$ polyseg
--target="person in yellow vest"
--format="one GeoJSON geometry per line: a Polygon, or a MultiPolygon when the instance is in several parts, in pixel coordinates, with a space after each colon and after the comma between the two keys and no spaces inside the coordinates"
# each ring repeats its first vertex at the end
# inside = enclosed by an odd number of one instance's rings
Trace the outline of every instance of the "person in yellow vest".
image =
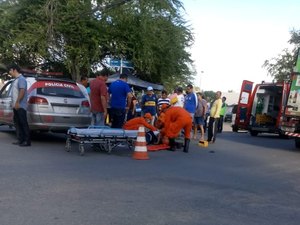
{"type": "Polygon", "coordinates": [[[218,123],[220,116],[220,112],[222,107],[222,103],[221,96],[222,95],[221,91],[217,91],[216,94],[216,98],[211,107],[210,114],[209,122],[208,127],[208,137],[207,141],[210,143],[214,143],[216,141],[216,137],[218,125],[218,123]]]}
{"type": "Polygon", "coordinates": [[[222,105],[220,113],[220,118],[218,124],[218,132],[221,133],[223,129],[223,127],[224,117],[227,109],[226,98],[227,97],[222,97],[222,105]]]}

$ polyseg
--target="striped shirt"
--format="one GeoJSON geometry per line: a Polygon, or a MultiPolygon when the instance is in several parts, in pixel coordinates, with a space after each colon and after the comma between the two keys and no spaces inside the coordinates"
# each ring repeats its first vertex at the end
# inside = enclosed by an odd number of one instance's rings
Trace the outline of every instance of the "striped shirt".
{"type": "Polygon", "coordinates": [[[170,104],[170,99],[168,98],[162,99],[164,98],[159,98],[158,101],[157,105],[158,103],[158,107],[159,107],[163,104],[171,105],[170,104]]]}

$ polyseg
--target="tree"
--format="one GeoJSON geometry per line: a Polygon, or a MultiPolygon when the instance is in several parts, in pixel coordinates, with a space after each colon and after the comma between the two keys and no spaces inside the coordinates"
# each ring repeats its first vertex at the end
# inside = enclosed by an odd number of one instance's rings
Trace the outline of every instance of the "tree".
{"type": "Polygon", "coordinates": [[[273,77],[275,78],[273,79],[279,82],[290,78],[291,75],[294,67],[298,49],[300,45],[300,31],[293,30],[292,32],[291,30],[291,38],[289,41],[290,44],[294,45],[294,46],[293,50],[284,49],[278,56],[264,62],[263,67],[267,69],[268,74],[273,77]]]}
{"type": "Polygon", "coordinates": [[[213,102],[211,101],[215,100],[216,92],[212,91],[204,91],[204,94],[208,102],[213,102]]]}
{"type": "Polygon", "coordinates": [[[191,57],[187,50],[193,43],[193,37],[190,29],[182,18],[180,11],[183,7],[180,0],[104,0],[93,1],[63,0],[26,0],[20,1],[9,0],[0,2],[1,14],[0,31],[5,30],[5,32],[0,32],[0,61],[4,63],[15,61],[24,66],[38,66],[50,69],[65,68],[76,81],[82,73],[89,74],[92,67],[100,64],[107,56],[130,60],[134,63],[137,74],[142,78],[152,82],[165,83],[169,86],[174,86],[178,83],[183,84],[190,82],[193,74],[193,67],[191,57]]]}
{"type": "Polygon", "coordinates": [[[294,62],[295,54],[287,49],[284,49],[281,54],[280,54],[275,58],[270,59],[272,60],[266,60],[263,66],[264,67],[267,69],[268,74],[272,76],[275,80],[279,82],[289,78],[293,71],[294,62]]]}

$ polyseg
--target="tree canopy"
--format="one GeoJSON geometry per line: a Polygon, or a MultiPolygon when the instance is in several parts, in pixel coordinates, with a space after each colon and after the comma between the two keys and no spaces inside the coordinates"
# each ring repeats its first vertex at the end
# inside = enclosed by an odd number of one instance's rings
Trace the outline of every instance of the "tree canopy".
{"type": "Polygon", "coordinates": [[[294,68],[298,50],[300,46],[300,31],[294,30],[292,31],[291,32],[291,37],[289,41],[289,43],[293,45],[293,46],[292,50],[287,49],[287,48],[283,50],[282,51],[278,56],[264,62],[263,67],[267,69],[267,71],[270,76],[274,77],[274,80],[279,81],[279,82],[290,78],[294,68]]]}
{"type": "Polygon", "coordinates": [[[152,82],[161,83],[170,88],[178,84],[182,85],[192,81],[194,69],[189,49],[193,43],[193,37],[191,29],[181,14],[184,9],[181,0],[99,0],[95,1],[87,0],[24,0],[20,1],[12,0],[0,1],[0,62],[7,64],[13,61],[24,67],[38,67],[42,69],[58,70],[70,73],[74,80],[78,80],[81,74],[89,75],[93,69],[101,65],[104,59],[108,57],[130,60],[134,65],[136,72],[141,78],[152,82]]]}

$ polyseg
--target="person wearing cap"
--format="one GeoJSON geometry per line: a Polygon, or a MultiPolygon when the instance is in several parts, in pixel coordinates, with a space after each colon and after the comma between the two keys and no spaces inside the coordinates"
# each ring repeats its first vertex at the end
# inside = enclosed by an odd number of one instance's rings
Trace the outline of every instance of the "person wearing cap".
{"type": "Polygon", "coordinates": [[[155,127],[160,130],[160,133],[158,135],[158,139],[157,143],[158,145],[161,141],[164,144],[169,144],[169,140],[167,136],[166,137],[164,128],[165,120],[165,112],[167,109],[168,108],[172,105],[165,103],[164,104],[163,103],[159,109],[159,114],[157,120],[155,122],[155,127]]]}
{"type": "Polygon", "coordinates": [[[153,91],[153,87],[149,86],[147,89],[147,93],[144,95],[143,95],[141,104],[142,106],[142,110],[144,114],[149,113],[151,114],[152,118],[151,122],[152,126],[154,124],[154,120],[157,112],[157,98],[153,91]]]}
{"type": "Polygon", "coordinates": [[[170,104],[163,103],[165,104],[162,104],[159,110],[159,112],[157,120],[155,122],[155,127],[159,129],[163,129],[165,120],[165,113],[166,109],[170,107],[170,104]]]}
{"type": "Polygon", "coordinates": [[[137,117],[132,119],[128,121],[124,124],[123,129],[128,130],[138,130],[140,126],[144,126],[144,127],[149,129],[149,131],[147,131],[145,135],[147,144],[149,144],[157,142],[157,138],[153,131],[155,131],[158,129],[156,128],[150,124],[151,122],[152,117],[150,113],[146,113],[143,117],[137,117]]]}
{"type": "Polygon", "coordinates": [[[183,151],[186,153],[188,152],[189,148],[190,139],[190,135],[192,127],[192,119],[189,113],[185,109],[181,107],[180,107],[173,106],[169,107],[164,110],[165,114],[165,119],[163,132],[169,139],[170,150],[175,152],[176,148],[176,145],[175,140],[179,135],[181,130],[183,129],[184,131],[185,138],[184,143],[184,147],[183,151]]]}
{"type": "Polygon", "coordinates": [[[168,96],[168,97],[170,100],[170,105],[172,105],[172,106],[176,104],[178,100],[176,90],[176,88],[173,93],[168,96]]]}
{"type": "Polygon", "coordinates": [[[140,126],[143,126],[147,128],[152,131],[156,131],[158,129],[156,128],[150,124],[152,117],[150,113],[146,113],[145,115],[141,117],[137,117],[132,119],[128,121],[123,125],[123,129],[128,130],[138,130],[140,126]]]}

